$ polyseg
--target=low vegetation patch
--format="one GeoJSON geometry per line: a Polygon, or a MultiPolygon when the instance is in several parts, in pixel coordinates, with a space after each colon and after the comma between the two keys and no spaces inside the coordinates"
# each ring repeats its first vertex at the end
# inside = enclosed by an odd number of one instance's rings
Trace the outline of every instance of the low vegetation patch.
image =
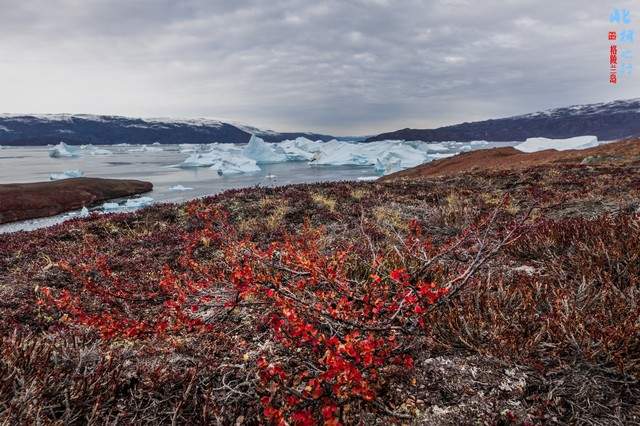
{"type": "Polygon", "coordinates": [[[464,174],[454,177],[384,183],[338,183],[238,190],[181,205],[154,206],[138,212],[78,220],[40,231],[8,235],[0,240],[0,397],[0,420],[9,423],[101,423],[339,424],[414,423],[447,424],[629,423],[640,419],[640,325],[639,288],[640,264],[639,175],[633,167],[580,166],[464,174]]]}

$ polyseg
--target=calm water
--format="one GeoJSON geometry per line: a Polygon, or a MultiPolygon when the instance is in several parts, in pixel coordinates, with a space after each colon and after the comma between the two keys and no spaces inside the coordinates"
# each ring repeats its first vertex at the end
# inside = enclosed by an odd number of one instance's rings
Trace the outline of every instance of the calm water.
{"type": "MultiPolygon", "coordinates": [[[[47,181],[51,173],[60,173],[72,169],[78,169],[84,172],[84,176],[123,179],[138,179],[152,182],[155,190],[145,195],[153,198],[155,202],[179,202],[207,195],[213,195],[229,189],[257,186],[270,186],[328,181],[353,180],[378,175],[372,166],[335,166],[311,167],[305,162],[291,162],[267,165],[261,165],[261,172],[223,176],[208,168],[183,169],[171,166],[180,163],[190,155],[186,153],[179,153],[179,146],[163,145],[161,152],[130,152],[136,146],[108,146],[103,148],[113,151],[112,155],[90,155],[89,151],[79,151],[80,156],[75,158],[49,158],[47,147],[5,147],[0,150],[0,183],[15,183],[47,181]],[[175,185],[181,185],[192,189],[184,191],[177,191],[169,189],[175,185]]],[[[75,212],[54,217],[0,225],[0,233],[13,231],[34,229],[63,221],[79,213],[75,212]]],[[[493,143],[482,148],[492,146],[505,146],[505,143],[493,143]]]]}

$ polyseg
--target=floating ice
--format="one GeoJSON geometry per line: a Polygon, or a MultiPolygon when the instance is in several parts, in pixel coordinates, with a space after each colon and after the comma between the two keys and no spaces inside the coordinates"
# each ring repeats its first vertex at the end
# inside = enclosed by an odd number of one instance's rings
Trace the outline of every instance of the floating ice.
{"type": "Polygon", "coordinates": [[[49,149],[49,155],[51,158],[76,157],[78,156],[76,149],[69,146],[63,142],[58,143],[60,144],[54,146],[49,149]]]}
{"type": "Polygon", "coordinates": [[[314,158],[314,154],[321,151],[324,142],[320,141],[312,141],[303,137],[299,137],[294,140],[286,140],[277,144],[284,153],[289,161],[309,161],[314,158]]]}
{"type": "Polygon", "coordinates": [[[150,197],[143,196],[141,197],[129,199],[123,204],[115,202],[106,202],[101,206],[102,210],[106,212],[129,211],[144,207],[149,205],[153,203],[154,199],[150,197]]]}
{"type": "Polygon", "coordinates": [[[84,174],[81,170],[73,169],[71,170],[67,170],[61,173],[53,173],[49,175],[49,179],[50,181],[67,179],[72,178],[76,178],[84,176],[84,174]]]}
{"type": "Polygon", "coordinates": [[[315,165],[322,165],[339,166],[346,165],[367,166],[374,165],[377,171],[386,174],[421,164],[428,160],[427,154],[425,151],[428,144],[424,143],[399,141],[379,141],[367,143],[354,143],[334,141],[330,141],[323,144],[321,151],[317,152],[310,164],[315,165]]]}
{"type": "Polygon", "coordinates": [[[205,153],[195,153],[191,155],[178,166],[184,168],[208,167],[216,171],[221,175],[255,172],[261,170],[255,160],[246,157],[240,154],[240,151],[235,152],[231,151],[214,151],[205,153]]]}
{"type": "Polygon", "coordinates": [[[137,147],[129,149],[128,152],[162,152],[164,148],[154,147],[150,147],[146,145],[142,145],[137,147]]]}
{"type": "Polygon", "coordinates": [[[103,155],[113,155],[112,151],[107,150],[107,149],[95,147],[90,145],[87,149],[89,150],[89,154],[94,156],[103,155]]]}
{"type": "Polygon", "coordinates": [[[248,144],[244,149],[243,153],[245,157],[252,159],[258,164],[264,164],[286,162],[288,158],[283,149],[277,144],[271,144],[264,142],[264,140],[254,135],[252,135],[248,144]]]}
{"type": "Polygon", "coordinates": [[[453,152],[455,153],[439,153],[429,154],[429,158],[432,160],[436,160],[440,159],[447,158],[457,155],[457,153],[453,152]]]}
{"type": "Polygon", "coordinates": [[[121,208],[120,204],[113,202],[106,202],[101,206],[102,210],[107,211],[111,211],[120,210],[121,208]]]}
{"type": "Polygon", "coordinates": [[[450,151],[448,147],[442,144],[438,143],[427,143],[425,147],[427,152],[443,152],[450,151]]]}
{"type": "Polygon", "coordinates": [[[240,156],[228,156],[228,157],[217,160],[210,168],[217,171],[219,175],[224,175],[246,173],[261,171],[255,160],[240,156]]]}
{"type": "Polygon", "coordinates": [[[78,217],[85,218],[89,216],[90,215],[89,210],[85,207],[84,206],[78,214],[78,217]]]}
{"type": "Polygon", "coordinates": [[[475,141],[468,143],[463,143],[452,141],[437,143],[414,141],[386,140],[366,143],[362,142],[332,140],[327,142],[310,140],[302,137],[277,143],[268,143],[253,134],[248,144],[241,148],[234,144],[211,143],[202,145],[184,144],[179,145],[180,152],[191,154],[177,167],[187,168],[206,167],[216,170],[220,175],[260,171],[260,164],[278,163],[296,161],[307,161],[310,166],[373,166],[380,174],[387,174],[419,165],[432,160],[451,156],[461,151],[471,150],[489,143],[485,141],[475,141]]]}
{"type": "Polygon", "coordinates": [[[180,144],[179,147],[179,152],[182,153],[190,153],[199,152],[202,150],[200,145],[196,144],[180,144]]]}
{"type": "Polygon", "coordinates": [[[357,178],[357,181],[374,181],[378,179],[380,177],[378,176],[363,176],[357,178]]]}
{"type": "Polygon", "coordinates": [[[124,205],[125,208],[140,208],[144,207],[153,203],[154,199],[150,197],[144,196],[142,197],[135,198],[131,199],[128,199],[124,205]]]}
{"type": "Polygon", "coordinates": [[[174,191],[187,191],[192,190],[194,189],[190,187],[186,187],[182,185],[176,185],[169,187],[169,190],[174,191]]]}
{"type": "Polygon", "coordinates": [[[521,151],[528,153],[551,149],[561,151],[575,149],[583,149],[598,146],[598,140],[596,136],[579,136],[566,139],[531,138],[529,138],[524,142],[513,147],[521,151]]]}

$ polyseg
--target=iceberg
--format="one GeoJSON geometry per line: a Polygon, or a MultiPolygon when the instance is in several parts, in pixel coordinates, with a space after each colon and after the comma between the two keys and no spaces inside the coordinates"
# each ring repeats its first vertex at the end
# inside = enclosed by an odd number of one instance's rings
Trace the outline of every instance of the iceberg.
{"type": "Polygon", "coordinates": [[[84,206],[78,214],[78,217],[83,218],[85,218],[89,216],[90,215],[89,210],[85,207],[84,206]]]}
{"type": "Polygon", "coordinates": [[[170,192],[171,191],[186,191],[193,190],[193,188],[184,186],[179,184],[180,185],[176,185],[169,187],[170,192]]]}
{"type": "Polygon", "coordinates": [[[84,176],[84,174],[82,171],[75,169],[71,170],[67,170],[61,173],[53,173],[49,175],[49,179],[50,181],[67,179],[72,178],[76,178],[84,176]]]}
{"type": "Polygon", "coordinates": [[[218,174],[223,175],[245,173],[256,172],[261,170],[254,159],[238,156],[236,157],[231,157],[221,158],[211,165],[210,169],[216,170],[218,174]]]}
{"type": "Polygon", "coordinates": [[[151,147],[145,146],[144,148],[144,152],[163,152],[164,150],[163,148],[157,147],[151,147]]]}
{"type": "Polygon", "coordinates": [[[255,161],[258,164],[264,164],[285,162],[289,159],[280,145],[276,144],[271,144],[264,142],[264,140],[254,135],[252,135],[248,144],[243,151],[244,156],[255,161]]]}
{"type": "Polygon", "coordinates": [[[324,142],[320,141],[312,141],[303,137],[299,137],[294,140],[286,140],[279,143],[277,145],[286,156],[288,161],[309,161],[314,158],[314,154],[321,151],[324,142]]]}
{"type": "Polygon", "coordinates": [[[179,147],[179,152],[182,153],[192,153],[201,151],[200,145],[194,144],[180,144],[179,147]]]}
{"type": "Polygon", "coordinates": [[[52,158],[65,158],[63,157],[69,158],[78,156],[76,149],[69,146],[63,142],[61,142],[54,146],[49,149],[49,156],[52,158]]]}
{"type": "Polygon", "coordinates": [[[552,139],[539,137],[537,138],[529,138],[524,142],[513,147],[520,151],[528,153],[551,149],[559,151],[578,149],[582,149],[594,147],[600,145],[596,136],[579,136],[566,139],[552,139]]]}
{"type": "Polygon", "coordinates": [[[178,166],[184,168],[208,167],[216,171],[221,175],[255,172],[261,170],[254,159],[248,158],[238,152],[228,151],[214,151],[205,153],[195,153],[191,155],[178,166]]]}
{"type": "Polygon", "coordinates": [[[199,153],[193,153],[178,166],[184,168],[188,168],[207,167],[212,165],[214,160],[209,157],[208,155],[199,153]]]}
{"type": "Polygon", "coordinates": [[[129,149],[128,152],[160,152],[164,151],[163,148],[155,147],[150,147],[146,145],[143,145],[138,147],[129,149]]]}
{"type": "Polygon", "coordinates": [[[89,153],[94,156],[103,155],[110,155],[113,153],[112,152],[106,149],[90,146],[89,149],[90,149],[89,153]]]}
{"type": "Polygon", "coordinates": [[[150,197],[143,196],[143,197],[129,199],[123,204],[115,202],[106,202],[101,206],[102,210],[106,212],[129,211],[144,207],[149,205],[153,203],[154,199],[150,197]]]}
{"type": "Polygon", "coordinates": [[[330,141],[323,144],[321,151],[316,153],[313,159],[309,164],[314,165],[323,165],[340,166],[344,165],[365,166],[375,166],[377,171],[386,174],[403,169],[420,165],[429,159],[426,152],[427,143],[398,141],[381,141],[366,143],[355,143],[330,141]]]}
{"type": "Polygon", "coordinates": [[[113,202],[106,202],[101,206],[102,210],[107,211],[111,211],[120,210],[121,208],[120,204],[113,202]]]}
{"type": "Polygon", "coordinates": [[[432,160],[436,160],[440,159],[447,158],[457,155],[459,153],[453,152],[455,153],[441,153],[429,154],[429,158],[432,160]]]}
{"type": "Polygon", "coordinates": [[[154,199],[150,197],[143,196],[143,197],[134,198],[132,199],[128,199],[124,205],[124,207],[129,209],[133,208],[135,209],[144,207],[153,203],[154,199]]]}

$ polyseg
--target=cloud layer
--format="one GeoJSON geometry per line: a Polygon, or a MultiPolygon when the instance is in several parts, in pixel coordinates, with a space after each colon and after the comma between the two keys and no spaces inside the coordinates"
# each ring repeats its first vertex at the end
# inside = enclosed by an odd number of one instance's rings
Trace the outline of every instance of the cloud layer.
{"type": "Polygon", "coordinates": [[[76,112],[147,116],[209,117],[230,119],[279,130],[310,130],[338,134],[370,134],[407,127],[422,128],[528,112],[551,107],[640,96],[640,56],[635,73],[615,87],[608,83],[608,31],[617,28],[607,20],[612,7],[630,9],[633,29],[640,28],[640,7],[629,0],[589,2],[582,0],[547,1],[531,0],[338,0],[321,2],[304,0],[134,0],[0,0],[0,112],[76,112]]]}

